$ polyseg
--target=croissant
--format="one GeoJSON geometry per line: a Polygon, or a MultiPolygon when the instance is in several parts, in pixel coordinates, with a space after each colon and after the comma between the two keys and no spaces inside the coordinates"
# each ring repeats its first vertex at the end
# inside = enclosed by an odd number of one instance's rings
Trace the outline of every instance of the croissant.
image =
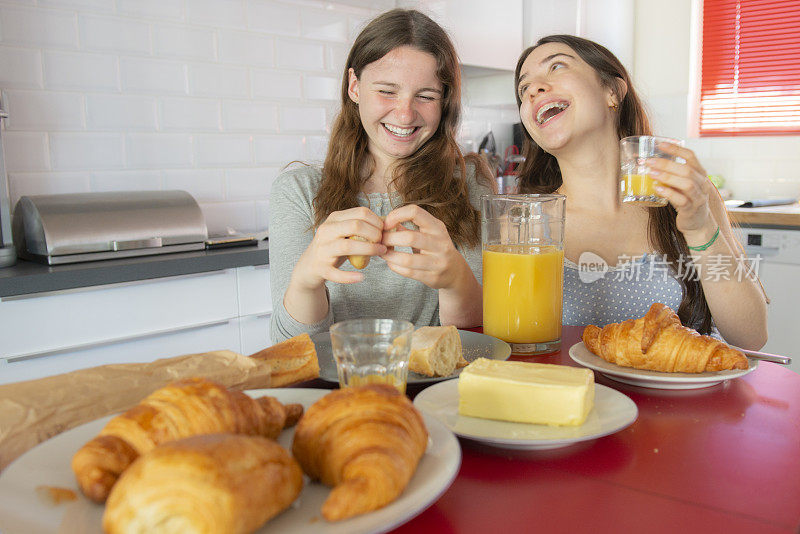
{"type": "Polygon", "coordinates": [[[213,434],[196,436],[160,445],[137,460],[121,477],[110,493],[103,517],[103,528],[107,533],[157,532],[165,534],[204,533],[249,533],[288,507],[298,497],[303,485],[302,472],[296,461],[276,442],[262,437],[231,434],[213,434]]]}
{"type": "Polygon", "coordinates": [[[591,324],[584,329],[582,338],[587,348],[593,353],[610,362],[621,366],[665,372],[695,373],[748,368],[747,358],[739,351],[709,336],[701,335],[692,329],[682,326],[678,317],[673,310],[661,303],[654,303],[644,317],[607,325],[601,329],[591,324]]]}
{"type": "Polygon", "coordinates": [[[329,521],[336,521],[378,509],[395,500],[406,487],[427,447],[428,433],[421,416],[409,400],[394,387],[381,384],[335,390],[312,405],[297,425],[293,442],[292,451],[307,476],[334,488],[322,507],[322,516],[329,521]]]}
{"type": "Polygon", "coordinates": [[[283,405],[271,396],[254,400],[242,392],[230,391],[218,383],[202,378],[190,378],[175,382],[155,391],[130,410],[111,419],[97,436],[83,446],[73,457],[71,465],[81,490],[89,498],[99,503],[104,502],[120,474],[138,457],[162,443],[195,435],[227,432],[276,438],[284,427],[294,425],[302,414],[302,405],[283,405]]]}

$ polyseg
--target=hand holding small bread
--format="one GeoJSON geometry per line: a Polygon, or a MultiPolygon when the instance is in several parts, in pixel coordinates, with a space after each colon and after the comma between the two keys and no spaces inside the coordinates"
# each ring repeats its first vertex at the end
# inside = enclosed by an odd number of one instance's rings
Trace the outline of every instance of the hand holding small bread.
{"type": "Polygon", "coordinates": [[[367,258],[385,253],[387,247],[381,243],[383,232],[383,222],[380,217],[366,207],[358,207],[331,213],[328,217],[316,230],[312,240],[295,265],[292,275],[292,282],[308,290],[322,287],[326,281],[338,283],[355,283],[363,280],[363,273],[339,269],[349,256],[355,257],[356,264],[366,266],[367,258]]]}
{"type": "MultiPolygon", "coordinates": [[[[370,260],[370,256],[360,255],[348,255],[348,260],[353,267],[360,270],[366,268],[370,260]]],[[[368,239],[358,235],[353,235],[348,238],[363,242],[369,242],[368,239]]]]}
{"type": "Polygon", "coordinates": [[[392,233],[384,232],[382,242],[389,250],[382,256],[391,270],[402,276],[416,280],[434,289],[451,289],[458,285],[466,274],[472,276],[466,261],[456,248],[444,223],[418,205],[408,204],[392,211],[386,217],[386,227],[400,229],[403,224],[411,223],[416,229],[392,233]],[[399,252],[395,247],[411,248],[411,252],[399,252]]]}

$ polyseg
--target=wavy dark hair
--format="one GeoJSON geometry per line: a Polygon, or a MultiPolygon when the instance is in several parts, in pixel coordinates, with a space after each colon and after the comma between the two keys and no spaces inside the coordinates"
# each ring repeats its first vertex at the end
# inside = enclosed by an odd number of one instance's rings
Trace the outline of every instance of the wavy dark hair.
{"type": "MultiPolygon", "coordinates": [[[[570,47],[578,56],[595,70],[604,86],[613,89],[618,96],[617,132],[618,138],[636,135],[652,135],[651,125],[645,109],[634,88],[628,72],[616,56],[603,46],[590,40],[570,35],[551,35],[539,39],[537,43],[522,52],[515,70],[515,91],[518,108],[522,105],[518,90],[520,71],[526,59],[535,48],[548,43],[560,43],[570,47]],[[619,95],[618,80],[622,80],[628,86],[625,95],[619,95]]],[[[562,184],[561,172],[556,158],[538,146],[523,127],[523,153],[525,160],[519,169],[520,192],[537,193],[550,193],[556,191],[562,184]]],[[[683,234],[677,229],[675,208],[668,206],[648,208],[648,236],[651,243],[660,253],[664,254],[676,273],[680,258],[689,258],[689,250],[683,234]]],[[[700,281],[683,275],[680,280],[684,294],[678,310],[678,316],[683,324],[692,326],[702,333],[710,333],[712,325],[712,317],[700,281]]]]}
{"type": "Polygon", "coordinates": [[[320,226],[331,212],[358,206],[357,197],[366,178],[362,171],[371,169],[374,164],[368,150],[368,137],[361,123],[357,105],[348,97],[349,69],[353,69],[356,77],[360,77],[364,68],[400,46],[411,46],[436,58],[438,79],[443,86],[441,119],[437,129],[430,139],[412,155],[400,161],[393,171],[392,182],[406,204],[417,204],[445,224],[454,243],[461,246],[476,246],[480,241],[480,213],[470,204],[466,180],[466,160],[475,166],[478,178],[490,185],[491,175],[487,165],[476,155],[463,156],[456,142],[457,129],[460,118],[461,83],[459,62],[454,46],[444,29],[420,11],[395,9],[378,16],[361,31],[350,50],[344,70],[341,89],[341,109],[333,125],[326,158],[323,165],[321,185],[314,199],[315,226],[320,226]]]}

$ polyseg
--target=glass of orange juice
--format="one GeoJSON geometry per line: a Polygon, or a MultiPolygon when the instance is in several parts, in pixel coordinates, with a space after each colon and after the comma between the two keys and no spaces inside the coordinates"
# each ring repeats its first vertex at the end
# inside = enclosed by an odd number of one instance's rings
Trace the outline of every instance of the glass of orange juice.
{"type": "Polygon", "coordinates": [[[508,342],[516,354],[542,354],[559,350],[561,335],[563,280],[563,243],[565,212],[565,195],[523,195],[482,195],[483,317],[483,332],[508,342]]]}
{"type": "Polygon", "coordinates": [[[411,344],[414,327],[411,322],[402,320],[365,318],[338,322],[331,326],[330,332],[333,356],[336,361],[339,381],[341,388],[378,383],[388,384],[396,387],[401,393],[405,393],[411,344]]]}
{"type": "Polygon", "coordinates": [[[649,167],[645,164],[648,158],[662,158],[674,160],[678,159],[660,150],[657,145],[662,142],[667,142],[683,146],[684,142],[679,139],[651,136],[633,136],[620,139],[620,163],[621,167],[620,184],[620,200],[625,203],[633,202],[652,207],[664,206],[669,202],[655,192],[655,186],[659,183],[652,178],[649,167]]]}

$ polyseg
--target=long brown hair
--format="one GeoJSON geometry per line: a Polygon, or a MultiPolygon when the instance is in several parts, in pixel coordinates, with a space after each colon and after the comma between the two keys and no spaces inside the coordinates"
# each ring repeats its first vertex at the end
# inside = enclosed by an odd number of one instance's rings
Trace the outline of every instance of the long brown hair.
{"type": "MultiPolygon", "coordinates": [[[[619,102],[617,129],[618,138],[636,135],[652,135],[649,118],[633,86],[632,80],[622,63],[606,48],[590,40],[570,35],[551,35],[540,39],[536,44],[522,52],[515,70],[515,91],[518,107],[522,105],[518,89],[521,67],[532,51],[539,46],[549,43],[560,43],[568,46],[597,73],[603,85],[616,91],[619,102]],[[618,78],[627,84],[627,91],[623,96],[618,93],[618,78]]],[[[523,127],[523,153],[525,160],[519,170],[520,192],[549,193],[558,189],[562,183],[561,172],[556,158],[538,146],[523,127]]],[[[676,210],[670,205],[662,207],[648,208],[648,236],[651,243],[664,255],[676,272],[681,259],[690,257],[686,241],[676,224],[676,210]]],[[[678,315],[682,323],[696,328],[702,333],[709,333],[712,325],[712,318],[700,281],[686,276],[681,276],[679,280],[683,290],[683,298],[678,310],[678,315]]]]}
{"type": "MultiPolygon", "coordinates": [[[[370,22],[357,37],[349,53],[343,75],[341,90],[341,109],[334,123],[322,172],[322,182],[314,200],[315,226],[319,226],[332,212],[358,206],[357,196],[369,174],[364,175],[364,170],[371,170],[374,164],[368,150],[368,137],[361,123],[357,105],[348,97],[349,69],[353,69],[356,77],[360,77],[364,68],[398,47],[410,46],[434,56],[437,63],[437,76],[443,87],[441,120],[436,131],[426,143],[412,155],[399,162],[393,171],[392,182],[405,204],[418,204],[445,224],[454,244],[474,246],[480,242],[480,213],[470,204],[466,182],[465,160],[455,140],[460,114],[461,84],[459,63],[455,49],[446,32],[430,18],[418,11],[395,9],[382,14],[370,22]]],[[[477,157],[467,156],[468,160],[474,164],[479,178],[486,179],[488,170],[477,157]]]]}

